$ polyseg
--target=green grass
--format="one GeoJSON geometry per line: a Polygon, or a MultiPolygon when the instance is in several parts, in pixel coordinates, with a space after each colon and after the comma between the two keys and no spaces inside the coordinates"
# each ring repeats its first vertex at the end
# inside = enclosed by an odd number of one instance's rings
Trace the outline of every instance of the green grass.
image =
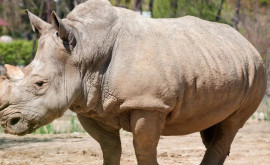
{"type": "Polygon", "coordinates": [[[265,101],[266,106],[265,111],[264,120],[269,121],[270,121],[270,112],[269,107],[270,109],[269,105],[269,101],[267,97],[266,100],[264,97],[263,101],[265,101]]]}
{"type": "Polygon", "coordinates": [[[82,127],[78,121],[78,120],[75,116],[71,116],[68,118],[70,118],[68,122],[68,120],[64,123],[59,124],[55,123],[52,123],[45,126],[41,127],[34,132],[33,134],[57,134],[68,133],[81,132],[85,132],[85,131],[82,127]],[[61,129],[58,128],[61,127],[61,129]]]}

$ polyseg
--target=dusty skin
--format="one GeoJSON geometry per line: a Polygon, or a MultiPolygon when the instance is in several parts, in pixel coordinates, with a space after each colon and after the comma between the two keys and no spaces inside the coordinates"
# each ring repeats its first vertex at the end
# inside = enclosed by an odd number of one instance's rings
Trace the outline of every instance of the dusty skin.
{"type": "MultiPolygon", "coordinates": [[[[230,150],[231,144],[237,132],[257,109],[265,93],[266,87],[266,75],[263,61],[257,50],[238,32],[228,25],[206,21],[195,17],[189,16],[173,19],[152,19],[146,18],[130,10],[114,7],[106,0],[90,0],[75,7],[64,20],[60,18],[53,11],[51,15],[52,25],[42,20],[27,10],[26,11],[34,31],[41,34],[36,55],[32,62],[23,69],[6,64],[6,74],[0,80],[0,123],[5,133],[17,135],[26,135],[62,116],[68,108],[76,113],[83,128],[100,144],[104,157],[104,164],[119,165],[121,153],[121,145],[119,131],[123,129],[132,132],[136,157],[139,165],[158,165],[157,157],[166,157],[166,153],[160,149],[157,156],[157,146],[161,135],[184,135],[200,132],[204,144],[207,149],[204,156],[200,155],[201,165],[223,165],[230,150]]],[[[63,146],[70,146],[73,153],[77,144],[68,143],[63,146]]],[[[179,150],[185,148],[170,141],[170,146],[177,146],[179,150]]],[[[35,155],[40,148],[31,147],[28,151],[32,150],[35,155]]],[[[76,159],[76,155],[68,155],[68,159],[64,158],[59,159],[65,161],[72,157],[76,159]]],[[[49,158],[53,156],[45,153],[40,155],[49,158]]],[[[241,145],[250,147],[248,141],[241,145]]],[[[88,159],[84,157],[82,165],[88,159]]],[[[132,145],[127,146],[133,151],[132,145]]],[[[54,137],[51,142],[58,139],[54,137]]],[[[16,146],[19,152],[20,146],[16,146]]],[[[62,151],[68,152],[68,148],[62,151]]],[[[192,139],[190,143],[194,145],[192,139]]]]}
{"type": "MultiPolygon", "coordinates": [[[[51,165],[55,164],[68,165],[80,164],[101,165],[103,161],[101,151],[97,142],[86,134],[80,133],[81,134],[44,135],[28,135],[24,137],[17,137],[9,135],[0,134],[0,165],[26,165],[30,164],[51,165]]],[[[259,122],[249,121],[238,133],[232,145],[230,156],[226,160],[225,165],[268,165],[270,161],[270,122],[259,122]]],[[[195,133],[189,135],[172,137],[162,136],[158,146],[158,160],[160,164],[169,165],[195,165],[199,164],[203,156],[205,149],[201,141],[199,133],[195,133]]],[[[132,134],[122,131],[121,133],[123,152],[121,160],[121,164],[130,165],[135,165],[136,161],[133,147],[132,146],[132,134]]]]}

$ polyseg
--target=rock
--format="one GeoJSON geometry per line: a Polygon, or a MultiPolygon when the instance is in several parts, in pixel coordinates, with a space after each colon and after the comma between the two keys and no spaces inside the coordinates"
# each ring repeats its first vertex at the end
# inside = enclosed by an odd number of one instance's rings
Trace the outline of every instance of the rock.
{"type": "Polygon", "coordinates": [[[9,43],[13,41],[12,37],[7,35],[4,35],[0,37],[0,42],[7,43],[9,43]]]}

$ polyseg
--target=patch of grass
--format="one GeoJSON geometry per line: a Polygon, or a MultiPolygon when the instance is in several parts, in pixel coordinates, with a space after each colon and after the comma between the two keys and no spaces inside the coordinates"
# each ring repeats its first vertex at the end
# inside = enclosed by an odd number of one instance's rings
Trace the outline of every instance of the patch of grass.
{"type": "Polygon", "coordinates": [[[269,101],[267,97],[265,97],[264,101],[265,99],[266,108],[265,113],[266,113],[264,117],[264,120],[269,121],[270,121],[270,112],[269,107],[270,109],[269,105],[269,101]]]}
{"type": "Polygon", "coordinates": [[[48,124],[48,125],[41,127],[34,132],[33,134],[50,134],[52,130],[52,124],[48,124]]]}
{"type": "Polygon", "coordinates": [[[256,111],[251,117],[252,120],[257,120],[261,121],[262,120],[270,122],[270,106],[269,101],[270,97],[266,95],[265,95],[260,104],[257,110],[256,111]]]}
{"type": "Polygon", "coordinates": [[[70,125],[71,123],[71,132],[69,133],[80,132],[85,132],[85,130],[84,130],[79,122],[75,116],[71,116],[70,125]]]}
{"type": "Polygon", "coordinates": [[[59,119],[50,124],[49,124],[45,126],[41,127],[34,132],[33,134],[59,134],[68,133],[81,132],[85,132],[85,131],[80,124],[78,120],[75,116],[68,116],[68,118],[67,120],[61,119],[59,119]]]}
{"type": "Polygon", "coordinates": [[[73,115],[71,118],[71,124],[70,122],[71,126],[71,132],[75,132],[76,131],[75,124],[75,117],[73,115]]]}

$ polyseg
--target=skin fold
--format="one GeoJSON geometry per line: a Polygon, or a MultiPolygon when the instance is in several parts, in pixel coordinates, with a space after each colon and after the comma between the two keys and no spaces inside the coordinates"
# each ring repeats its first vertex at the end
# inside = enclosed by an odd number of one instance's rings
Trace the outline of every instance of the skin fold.
{"type": "Polygon", "coordinates": [[[121,143],[119,133],[120,128],[133,133],[133,142],[138,164],[143,165],[158,165],[156,148],[161,135],[184,135],[200,131],[206,150],[201,165],[222,165],[230,149],[231,144],[237,132],[257,108],[264,95],[266,87],[266,76],[262,58],[255,48],[240,34],[228,25],[206,21],[190,16],[172,19],[152,19],[143,17],[130,10],[114,7],[106,0],[90,0],[75,7],[65,19],[61,19],[53,12],[51,16],[52,24],[47,23],[26,10],[34,31],[41,34],[36,55],[33,61],[23,69],[6,64],[6,74],[0,78],[0,123],[6,133],[18,135],[25,135],[63,115],[68,108],[74,111],[85,130],[100,144],[103,154],[104,164],[115,165],[120,164],[121,150],[121,143]]]}

